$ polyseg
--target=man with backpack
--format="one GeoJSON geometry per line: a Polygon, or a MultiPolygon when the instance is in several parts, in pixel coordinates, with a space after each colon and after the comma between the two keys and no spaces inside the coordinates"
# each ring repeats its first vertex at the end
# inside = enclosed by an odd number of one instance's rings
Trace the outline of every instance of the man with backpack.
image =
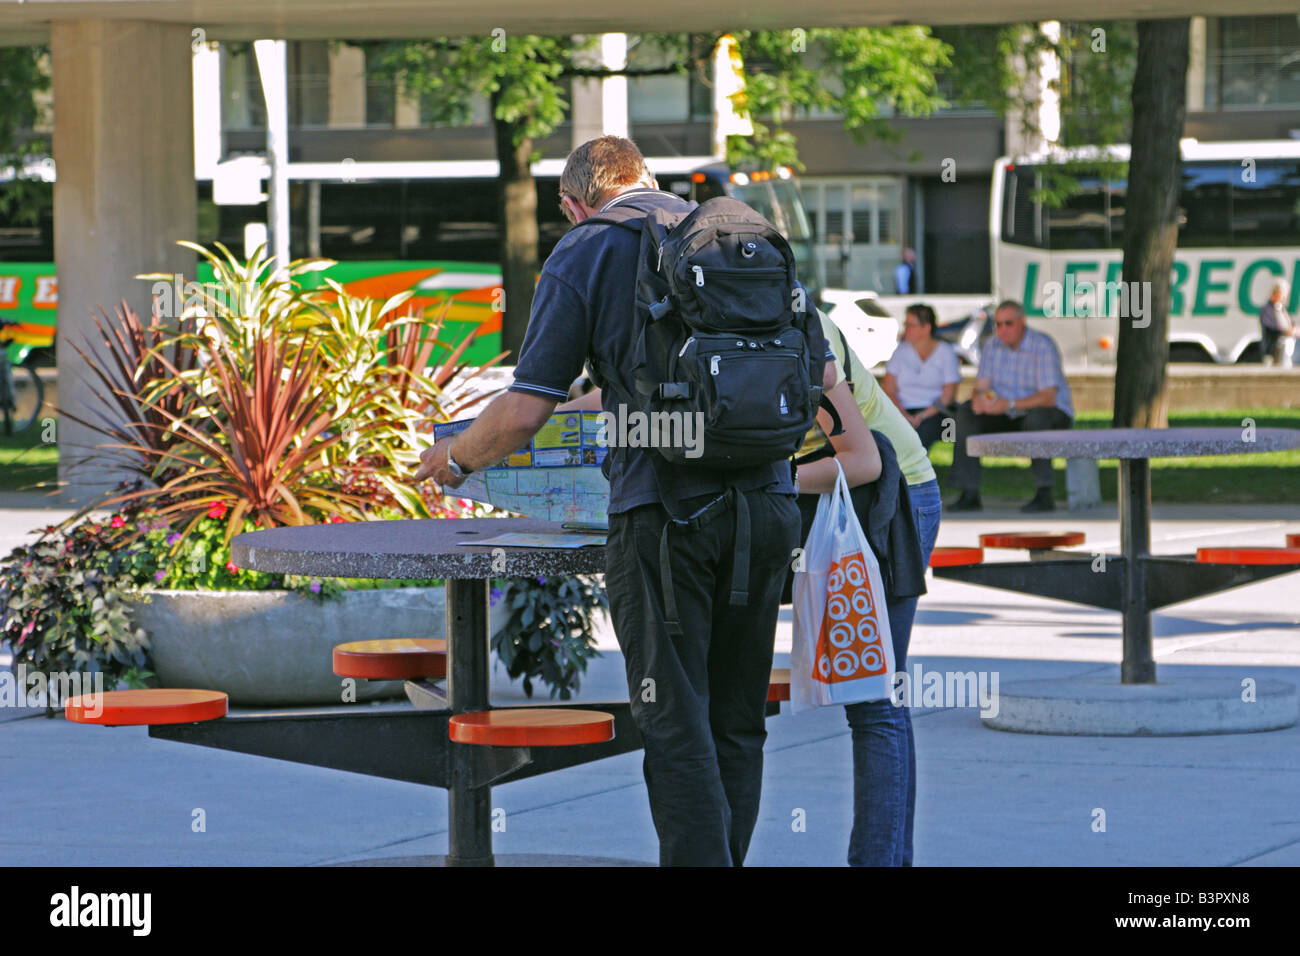
{"type": "Polygon", "coordinates": [[[688,413],[704,424],[702,454],[687,455],[681,447],[611,447],[604,462],[610,489],[606,584],[614,629],[625,658],[632,712],[645,743],[644,772],[663,865],[739,865],[745,856],[758,813],[767,697],[781,589],[798,540],[799,520],[790,459],[815,417],[825,377],[827,346],[811,303],[805,312],[788,246],[769,224],[734,199],[718,198],[700,206],[659,190],[632,141],[606,135],[581,145],[570,155],[560,181],[561,205],[575,228],[559,242],[542,269],[513,385],[467,429],[425,451],[418,475],[455,488],[467,472],[489,466],[529,441],[588,363],[607,415],[688,413]]]}

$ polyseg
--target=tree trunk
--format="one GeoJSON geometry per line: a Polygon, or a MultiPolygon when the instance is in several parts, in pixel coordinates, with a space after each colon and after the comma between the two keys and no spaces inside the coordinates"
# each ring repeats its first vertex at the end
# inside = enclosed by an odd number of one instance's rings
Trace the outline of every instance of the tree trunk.
{"type": "Polygon", "coordinates": [[[1142,289],[1140,301],[1147,308],[1144,316],[1134,315],[1132,293],[1128,298],[1129,308],[1120,317],[1114,397],[1114,427],[1165,427],[1167,423],[1167,388],[1168,332],[1171,297],[1171,276],[1178,235],[1177,215],[1181,175],[1179,142],[1184,128],[1186,80],[1189,51],[1189,20],[1139,20],[1136,69],[1132,90],[1132,131],[1124,228],[1122,279],[1127,290],[1142,289]]]}
{"type": "MultiPolygon", "coordinates": [[[[499,163],[502,283],[505,297],[496,307],[502,308],[502,349],[511,353],[504,361],[509,364],[515,363],[527,329],[536,277],[539,270],[538,252],[539,236],[537,221],[537,192],[529,161],[534,142],[528,137],[515,144],[516,123],[494,119],[497,156],[499,163]]],[[[492,104],[495,117],[496,100],[494,95],[492,104]]]]}

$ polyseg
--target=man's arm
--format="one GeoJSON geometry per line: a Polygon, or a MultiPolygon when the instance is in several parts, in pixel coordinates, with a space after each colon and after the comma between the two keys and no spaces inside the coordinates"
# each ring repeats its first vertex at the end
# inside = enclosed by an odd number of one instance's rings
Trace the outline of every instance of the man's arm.
{"type": "Polygon", "coordinates": [[[462,469],[477,471],[496,463],[526,444],[554,412],[556,400],[520,392],[506,392],[492,401],[475,421],[462,432],[443,438],[421,454],[421,466],[413,478],[417,482],[432,478],[440,487],[458,488],[465,478],[457,478],[448,468],[447,459],[450,453],[462,469]]]}
{"type": "MultiPolygon", "coordinates": [[[[1054,407],[1056,402],[1057,388],[1054,386],[1043,389],[1025,398],[1015,399],[1016,411],[1022,411],[1036,407],[1054,407]]],[[[1004,398],[999,398],[993,403],[996,408],[993,414],[1005,413],[1009,409],[1010,401],[1004,398]]]]}
{"type": "Polygon", "coordinates": [[[587,410],[596,411],[601,411],[601,388],[595,388],[577,398],[556,406],[554,412],[583,411],[587,410]]]}
{"type": "MultiPolygon", "coordinates": [[[[1050,337],[1033,359],[1036,384],[1040,386],[1038,390],[1028,397],[1015,400],[1016,412],[1038,407],[1055,407],[1058,387],[1055,383],[1064,379],[1060,354],[1050,337]]],[[[996,407],[995,413],[1000,413],[1008,410],[1010,403],[1009,399],[1001,398],[994,403],[996,407]]]]}

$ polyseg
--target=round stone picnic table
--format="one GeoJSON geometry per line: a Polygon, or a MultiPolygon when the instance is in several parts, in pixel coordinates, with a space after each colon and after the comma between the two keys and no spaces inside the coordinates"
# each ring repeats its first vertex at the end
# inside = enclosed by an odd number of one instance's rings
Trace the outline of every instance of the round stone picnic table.
{"type": "MultiPolygon", "coordinates": [[[[980,456],[1050,458],[1119,459],[1118,503],[1123,573],[1119,601],[1123,619],[1123,659],[1121,670],[1123,683],[1155,683],[1155,667],[1152,655],[1151,610],[1173,600],[1151,601],[1152,588],[1161,596],[1185,600],[1266,576],[1231,566],[1217,567],[1183,559],[1153,557],[1150,553],[1150,458],[1246,455],[1300,449],[1300,429],[1239,427],[1142,429],[1134,428],[1051,430],[971,436],[967,439],[969,453],[980,456]]],[[[979,569],[942,569],[944,577],[969,578],[976,583],[1027,589],[1033,586],[1033,567],[997,585],[998,565],[986,567],[987,577],[981,581],[979,569]]],[[[1076,561],[1070,585],[1078,599],[1101,606],[1101,594],[1114,601],[1108,582],[1097,582],[1076,561]],[[1091,591],[1097,591],[1097,600],[1087,600],[1091,591]]],[[[1062,570],[1057,561],[1037,561],[1038,577],[1050,576],[1062,570]]]]}
{"type": "MultiPolygon", "coordinates": [[[[489,579],[604,572],[604,547],[598,543],[575,548],[509,547],[475,543],[506,534],[576,534],[557,523],[527,518],[484,518],[369,521],[273,528],[241,534],[231,540],[232,559],[237,566],[265,572],[367,579],[442,578],[445,582],[445,630],[448,654],[446,700],[452,715],[489,710],[489,579]]],[[[452,744],[452,780],[449,786],[449,864],[481,865],[492,862],[490,786],[472,785],[476,756],[472,745],[452,744]]]]}
{"type": "Polygon", "coordinates": [[[1144,429],[1130,428],[1057,430],[1011,433],[992,433],[970,437],[967,442],[970,452],[979,456],[1144,460],[1152,458],[1255,454],[1300,448],[1300,430],[1269,428],[1256,429],[1245,427],[1144,429]]]}
{"type": "Polygon", "coordinates": [[[599,573],[604,571],[604,547],[598,544],[571,549],[500,548],[472,543],[507,533],[570,533],[561,524],[528,518],[481,518],[473,519],[427,519],[350,522],[277,528],[237,535],[231,546],[235,565],[265,572],[370,579],[415,579],[474,580],[498,577],[531,577],[552,574],[599,573]]]}

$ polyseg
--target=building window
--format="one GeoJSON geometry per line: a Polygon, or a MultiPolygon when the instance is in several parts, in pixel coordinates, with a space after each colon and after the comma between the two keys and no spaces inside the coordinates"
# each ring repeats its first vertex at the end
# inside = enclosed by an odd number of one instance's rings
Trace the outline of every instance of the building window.
{"type": "MultiPolygon", "coordinates": [[[[493,121],[489,96],[482,94],[475,94],[470,104],[470,114],[467,123],[462,125],[477,126],[487,126],[493,121]]],[[[420,124],[426,127],[437,128],[448,127],[456,124],[439,121],[435,111],[437,94],[431,94],[420,95],[420,124]]]]}
{"type": "Polygon", "coordinates": [[[1206,108],[1237,109],[1294,107],[1300,104],[1300,16],[1227,17],[1207,19],[1206,108]]]}
{"type": "Polygon", "coordinates": [[[800,179],[800,190],[813,225],[817,254],[824,264],[828,286],[893,293],[893,270],[901,260],[903,216],[903,181],[901,177],[809,178],[800,179]]]}
{"type": "Polygon", "coordinates": [[[226,130],[264,129],[266,125],[265,103],[252,44],[225,44],[221,46],[222,127],[226,130]]]}
{"type": "Polygon", "coordinates": [[[365,99],[365,126],[370,127],[390,127],[395,125],[397,96],[395,83],[390,77],[379,74],[372,69],[372,65],[383,54],[367,49],[366,54],[365,99]]]}
{"type": "MultiPolygon", "coordinates": [[[[706,122],[712,118],[712,88],[696,70],[689,69],[685,72],[643,76],[628,75],[628,115],[630,124],[706,122]]],[[[629,52],[628,69],[632,71],[667,68],[679,62],[679,54],[647,39],[641,39],[633,44],[629,52]]]]}
{"type": "Polygon", "coordinates": [[[330,61],[328,41],[291,41],[287,47],[288,95],[289,125],[295,127],[324,127],[329,125],[330,111],[330,61]]]}

